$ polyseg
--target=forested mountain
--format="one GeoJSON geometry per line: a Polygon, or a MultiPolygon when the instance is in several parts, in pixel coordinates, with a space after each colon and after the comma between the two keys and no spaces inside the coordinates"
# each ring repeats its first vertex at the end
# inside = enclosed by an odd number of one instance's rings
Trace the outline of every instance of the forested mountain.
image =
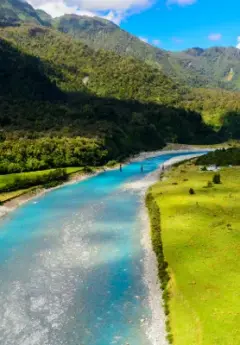
{"type": "Polygon", "coordinates": [[[160,148],[167,141],[190,142],[211,142],[217,139],[213,131],[202,122],[201,115],[191,110],[187,111],[177,106],[186,91],[156,69],[150,67],[146,64],[130,57],[124,57],[104,51],[95,52],[80,42],[46,27],[28,25],[26,26],[1,28],[0,32],[3,62],[3,68],[0,72],[0,84],[4,85],[6,76],[13,76],[9,80],[9,92],[0,89],[0,124],[1,128],[0,139],[6,143],[1,145],[4,161],[1,166],[1,171],[18,171],[22,169],[63,166],[76,163],[77,156],[81,158],[89,145],[89,162],[94,164],[127,155],[140,150],[160,148]],[[54,138],[69,138],[67,151],[64,155],[63,140],[55,142],[61,152],[56,160],[46,152],[42,152],[43,143],[37,139],[44,136],[54,138]],[[35,145],[36,149],[31,151],[31,161],[21,164],[22,156],[26,150],[26,138],[31,146],[35,145]],[[88,138],[84,141],[73,139],[78,136],[88,138]],[[105,153],[104,157],[101,156],[101,151],[105,153]]]}
{"type": "Polygon", "coordinates": [[[39,11],[41,12],[36,11],[33,7],[23,0],[1,0],[0,3],[0,26],[14,25],[18,25],[21,23],[35,23],[43,25],[48,25],[48,19],[47,21],[45,17],[44,19],[44,13],[47,17],[48,15],[43,11],[39,11]]]}
{"type": "MultiPolygon", "coordinates": [[[[3,23],[0,29],[0,150],[1,154],[0,169],[2,173],[26,170],[31,170],[80,164],[99,165],[111,159],[119,158],[141,150],[156,149],[162,147],[165,142],[198,143],[211,143],[232,138],[239,138],[240,134],[238,130],[240,102],[239,94],[220,90],[195,89],[191,90],[165,74],[157,63],[153,63],[151,59],[137,59],[130,54],[91,48],[80,40],[50,26],[51,18],[42,11],[36,11],[24,3],[20,6],[18,1],[18,6],[14,7],[15,14],[19,8],[25,12],[15,20],[3,23]],[[212,119],[213,113],[221,130],[217,133],[202,121],[201,113],[209,123],[217,124],[212,119]],[[220,91],[223,101],[219,101],[220,91]],[[54,155],[50,152],[54,147],[54,155]]],[[[164,60],[168,54],[145,44],[135,38],[134,48],[140,42],[143,50],[149,48],[164,60]]],[[[108,22],[94,18],[104,25],[108,22]]],[[[111,24],[113,30],[119,30],[117,26],[111,24]]],[[[13,5],[17,0],[7,0],[13,5]]]]}
{"type": "Polygon", "coordinates": [[[208,49],[194,48],[183,52],[170,54],[175,60],[188,74],[186,81],[194,84],[193,75],[207,82],[201,86],[215,86],[230,89],[240,90],[240,50],[233,47],[213,47],[208,49]]]}
{"type": "Polygon", "coordinates": [[[0,29],[0,37],[6,39],[24,52],[33,56],[38,56],[42,61],[46,73],[50,79],[56,83],[58,87],[64,91],[71,92],[89,92],[98,96],[111,97],[122,99],[145,101],[173,105],[178,103],[184,90],[161,72],[157,68],[153,68],[142,62],[131,57],[126,57],[118,55],[112,52],[101,51],[94,51],[90,48],[78,40],[71,39],[70,37],[52,29],[44,27],[26,25],[28,26],[12,27],[0,29]]]}
{"type": "Polygon", "coordinates": [[[164,73],[170,76],[174,79],[195,87],[219,87],[240,90],[240,50],[234,47],[224,48],[216,47],[208,49],[193,48],[186,51],[177,53],[169,52],[163,50],[152,46],[142,41],[138,38],[123,30],[109,21],[96,17],[92,18],[84,16],[69,15],[65,15],[54,20],[53,25],[59,30],[63,32],[68,33],[84,42],[92,48],[110,50],[122,55],[129,55],[142,60],[161,69],[164,73]]]}
{"type": "Polygon", "coordinates": [[[237,48],[231,47],[227,48],[215,47],[209,49],[193,48],[179,53],[168,52],[148,44],[142,41],[138,38],[123,30],[115,24],[107,20],[96,17],[92,18],[84,16],[70,15],[65,15],[53,20],[48,14],[41,10],[36,10],[26,2],[18,0],[2,0],[0,7],[0,25],[16,25],[20,23],[35,23],[47,26],[52,26],[63,33],[67,33],[96,50],[102,49],[115,52],[120,55],[130,56],[143,61],[159,69],[176,81],[180,82],[192,87],[211,87],[223,88],[231,90],[240,90],[240,52],[237,48]]]}

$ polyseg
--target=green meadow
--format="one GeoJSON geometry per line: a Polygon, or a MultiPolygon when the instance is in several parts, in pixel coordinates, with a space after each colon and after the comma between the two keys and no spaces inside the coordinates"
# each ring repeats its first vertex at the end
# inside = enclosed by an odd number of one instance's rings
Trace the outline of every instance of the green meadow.
{"type": "Polygon", "coordinates": [[[161,212],[161,227],[164,256],[169,265],[168,269],[170,277],[167,288],[170,295],[169,304],[169,321],[174,345],[235,345],[240,344],[240,187],[240,171],[239,167],[220,169],[222,183],[218,185],[208,186],[208,181],[212,181],[214,172],[203,172],[192,163],[188,162],[173,169],[167,173],[167,178],[157,183],[151,190],[161,212]],[[194,190],[195,194],[189,195],[190,187],[194,190]]]}

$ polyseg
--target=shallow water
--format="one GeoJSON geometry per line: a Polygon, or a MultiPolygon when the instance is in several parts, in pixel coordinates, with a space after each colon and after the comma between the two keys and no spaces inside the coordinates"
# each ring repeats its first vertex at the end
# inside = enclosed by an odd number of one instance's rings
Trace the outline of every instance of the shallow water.
{"type": "Polygon", "coordinates": [[[128,187],[143,179],[165,161],[181,154],[168,154],[129,164],[121,172],[117,170],[105,172],[82,182],[57,189],[31,201],[17,209],[0,221],[0,345],[108,345],[112,344],[151,345],[147,335],[147,322],[151,320],[151,311],[148,304],[148,289],[143,280],[143,249],[141,245],[141,221],[139,216],[142,200],[139,193],[140,189],[128,187]],[[141,163],[144,165],[144,173],[140,172],[141,163]]]}

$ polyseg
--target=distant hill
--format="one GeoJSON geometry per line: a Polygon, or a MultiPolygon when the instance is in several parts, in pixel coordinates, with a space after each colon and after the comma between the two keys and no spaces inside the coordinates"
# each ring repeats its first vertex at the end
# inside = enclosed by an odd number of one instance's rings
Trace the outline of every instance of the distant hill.
{"type": "Polygon", "coordinates": [[[240,50],[234,47],[226,48],[218,48],[218,47],[207,49],[195,48],[179,53],[168,52],[148,44],[142,41],[138,38],[123,30],[111,22],[107,20],[96,17],[92,18],[84,16],[70,15],[65,15],[54,20],[53,23],[54,27],[63,32],[68,33],[75,38],[79,39],[94,49],[101,49],[110,50],[122,55],[129,55],[142,60],[161,69],[165,73],[174,79],[185,83],[194,87],[220,87],[230,89],[240,89],[240,50]]]}
{"type": "Polygon", "coordinates": [[[172,56],[175,60],[188,74],[188,80],[192,83],[193,79],[192,76],[196,76],[207,82],[204,86],[222,87],[223,88],[240,90],[240,50],[236,48],[232,47],[213,47],[208,49],[195,48],[189,49],[183,52],[177,53],[172,53],[172,56]]]}

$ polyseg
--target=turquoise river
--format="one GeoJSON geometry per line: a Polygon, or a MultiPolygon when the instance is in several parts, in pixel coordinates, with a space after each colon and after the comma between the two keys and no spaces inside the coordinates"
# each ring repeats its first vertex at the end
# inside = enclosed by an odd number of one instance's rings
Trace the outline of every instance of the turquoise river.
{"type": "Polygon", "coordinates": [[[125,187],[145,179],[163,163],[182,153],[171,153],[137,162],[133,162],[123,167],[123,171],[115,170],[104,172],[78,183],[63,186],[27,202],[0,220],[0,345],[108,345],[112,344],[151,345],[147,332],[147,325],[152,316],[148,301],[148,287],[143,278],[143,266],[144,250],[141,244],[142,227],[139,215],[143,202],[143,198],[139,190],[125,187]],[[144,171],[140,172],[143,164],[144,171]]]}

